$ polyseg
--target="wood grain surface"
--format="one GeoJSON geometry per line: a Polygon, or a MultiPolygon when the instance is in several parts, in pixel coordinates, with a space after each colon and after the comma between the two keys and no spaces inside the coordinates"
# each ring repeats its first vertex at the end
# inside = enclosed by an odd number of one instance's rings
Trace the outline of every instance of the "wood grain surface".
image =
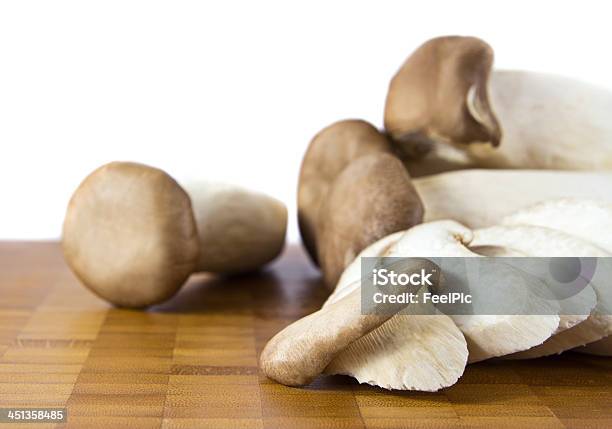
{"type": "MultiPolygon", "coordinates": [[[[458,384],[439,393],[391,392],[358,383],[347,377],[322,377],[305,389],[287,388],[263,377],[256,366],[259,352],[272,335],[294,320],[318,309],[328,293],[299,247],[289,247],[281,259],[260,274],[226,278],[195,275],[173,300],[144,312],[112,308],[83,288],[66,268],[57,243],[0,243],[0,407],[68,407],[68,423],[59,427],[150,428],[286,428],[519,427],[555,428],[566,427],[612,427],[612,359],[568,353],[560,356],[529,361],[490,361],[469,366],[458,384]]],[[[10,428],[55,427],[51,424],[6,424],[10,428]]]]}

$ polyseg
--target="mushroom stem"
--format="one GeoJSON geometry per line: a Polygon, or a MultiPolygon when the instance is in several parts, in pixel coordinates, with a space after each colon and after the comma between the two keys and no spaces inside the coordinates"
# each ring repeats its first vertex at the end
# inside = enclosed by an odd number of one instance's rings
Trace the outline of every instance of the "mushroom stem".
{"type": "Polygon", "coordinates": [[[479,144],[463,146],[474,166],[492,168],[595,170],[612,170],[612,122],[610,118],[612,110],[612,92],[596,86],[560,76],[533,72],[501,70],[492,72],[490,83],[490,97],[492,107],[501,124],[503,136],[499,147],[495,148],[488,145],[479,144]]]}
{"type": "Polygon", "coordinates": [[[264,194],[228,184],[207,182],[189,183],[184,186],[191,200],[200,243],[200,252],[195,271],[222,273],[231,273],[248,271],[256,269],[275,259],[280,253],[284,244],[287,222],[287,211],[285,205],[276,199],[264,194]]]}
{"type": "Polygon", "coordinates": [[[612,202],[612,194],[609,190],[612,183],[612,173],[602,172],[538,171],[534,170],[462,170],[464,171],[449,172],[415,179],[412,181],[424,205],[426,222],[445,219],[453,219],[471,228],[480,228],[497,224],[503,217],[542,201],[561,198],[572,198],[591,199],[604,202],[612,202]]]}

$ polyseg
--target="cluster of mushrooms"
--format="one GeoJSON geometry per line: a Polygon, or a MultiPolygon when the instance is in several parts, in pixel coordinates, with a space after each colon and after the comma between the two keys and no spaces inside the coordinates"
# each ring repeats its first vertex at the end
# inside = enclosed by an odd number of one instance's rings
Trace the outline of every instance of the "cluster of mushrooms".
{"type": "MultiPolygon", "coordinates": [[[[405,305],[389,306],[383,314],[361,314],[361,257],[410,256],[410,269],[429,267],[431,257],[533,256],[538,257],[612,257],[612,94],[600,88],[558,76],[528,72],[493,70],[493,51],[484,41],[470,37],[441,37],[426,42],[407,59],[390,83],[385,110],[385,132],[362,120],[344,120],[326,127],[313,138],[304,158],[299,178],[298,219],[304,246],[332,292],[320,310],[293,323],[269,340],[259,360],[265,375],[291,387],[307,384],[320,374],[350,374],[360,382],[391,389],[434,391],[455,384],[468,364],[492,358],[526,359],[573,351],[612,356],[612,286],[598,279],[579,293],[588,314],[570,315],[560,307],[557,315],[445,315],[432,305],[423,312],[405,314],[405,305]]],[[[71,198],[64,222],[62,244],[66,261],[81,282],[98,296],[118,306],[141,308],[160,303],[175,295],[193,272],[237,273],[255,270],[280,255],[285,239],[288,212],[282,202],[268,196],[227,184],[213,183],[179,184],[163,170],[137,163],[115,162],[99,167],[84,180],[71,198]]]]}
{"type": "Polygon", "coordinates": [[[390,82],[386,101],[383,133],[363,120],[344,120],[326,127],[314,137],[304,157],[299,179],[298,216],[303,242],[313,262],[319,266],[331,294],[320,310],[289,325],[270,340],[260,356],[260,366],[267,376],[283,384],[293,386],[305,385],[321,374],[343,374],[386,389],[434,391],[452,385],[460,378],[467,364],[493,358],[525,359],[557,354],[567,350],[610,356],[612,352],[612,279],[594,282],[582,291],[580,298],[591,311],[581,315],[554,314],[540,315],[446,315],[433,309],[431,314],[405,314],[400,306],[385,314],[361,314],[361,257],[414,257],[414,269],[426,266],[428,257],[458,256],[612,257],[612,94],[600,88],[562,77],[530,72],[493,70],[493,50],[482,40],[470,37],[441,37],[426,42],[408,58],[390,82]]]}

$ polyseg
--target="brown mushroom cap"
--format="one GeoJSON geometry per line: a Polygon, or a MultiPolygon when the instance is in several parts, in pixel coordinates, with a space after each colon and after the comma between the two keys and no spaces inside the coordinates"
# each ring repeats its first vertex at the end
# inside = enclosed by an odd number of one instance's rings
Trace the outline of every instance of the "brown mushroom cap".
{"type": "Polygon", "coordinates": [[[362,120],[344,120],[332,124],[321,131],[313,138],[303,159],[299,178],[298,197],[298,221],[303,242],[312,260],[318,264],[315,235],[315,227],[318,222],[320,208],[334,180],[350,162],[364,155],[385,152],[391,152],[391,146],[386,137],[370,124],[362,120]]]}
{"type": "Polygon", "coordinates": [[[402,162],[394,156],[387,153],[379,153],[360,157],[353,162],[341,172],[334,182],[322,206],[319,220],[316,231],[318,255],[326,284],[331,288],[335,286],[345,268],[350,264],[361,251],[374,242],[392,233],[407,229],[422,222],[424,212],[422,203],[402,162]]]}
{"type": "Polygon", "coordinates": [[[490,106],[488,90],[488,81],[493,62],[493,49],[482,40],[472,37],[446,36],[430,40],[418,48],[406,61],[390,82],[385,108],[385,128],[407,158],[419,158],[428,153],[435,141],[439,140],[457,143],[489,142],[496,147],[501,140],[501,130],[497,119],[490,106]]]}
{"type": "Polygon", "coordinates": [[[140,164],[124,162],[113,162],[97,169],[82,182],[71,198],[64,221],[62,244],[66,262],[83,284],[96,294],[116,305],[130,307],[143,307],[164,301],[176,293],[194,269],[199,253],[198,234],[189,197],[173,178],[161,170],[140,164]]]}

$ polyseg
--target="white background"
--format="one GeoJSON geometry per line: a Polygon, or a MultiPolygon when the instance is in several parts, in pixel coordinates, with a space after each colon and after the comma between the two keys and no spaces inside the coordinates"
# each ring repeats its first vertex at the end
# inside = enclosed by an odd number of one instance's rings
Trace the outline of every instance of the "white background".
{"type": "Polygon", "coordinates": [[[78,1],[71,2],[18,0],[0,2],[0,238],[31,239],[59,237],[66,202],[83,177],[97,166],[112,160],[135,160],[164,168],[180,181],[200,178],[231,181],[265,191],[284,201],[290,208],[290,240],[298,240],[295,216],[295,191],[300,160],[312,135],[335,120],[351,117],[364,118],[381,127],[385,95],[389,79],[411,51],[428,38],[448,34],[476,35],[488,41],[496,50],[496,67],[551,71],[612,87],[612,27],[608,2],[508,1],[332,2],[234,2],[78,1]]]}

